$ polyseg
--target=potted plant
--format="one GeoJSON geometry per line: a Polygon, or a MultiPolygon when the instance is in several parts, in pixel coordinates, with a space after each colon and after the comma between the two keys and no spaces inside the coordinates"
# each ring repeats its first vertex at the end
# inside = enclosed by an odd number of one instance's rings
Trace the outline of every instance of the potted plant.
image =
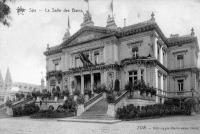
{"type": "Polygon", "coordinates": [[[140,96],[140,83],[136,82],[133,84],[133,87],[134,97],[139,98],[140,96]]]}
{"type": "Polygon", "coordinates": [[[146,94],[149,100],[151,97],[151,89],[148,85],[146,88],[146,94]]]}
{"type": "Polygon", "coordinates": [[[60,96],[60,87],[58,86],[55,88],[57,89],[52,91],[54,98],[55,101],[57,101],[59,96],[60,96]]]}
{"type": "Polygon", "coordinates": [[[36,100],[37,96],[36,95],[36,91],[34,91],[36,90],[32,91],[31,96],[32,94],[33,99],[36,100]]]}
{"type": "Polygon", "coordinates": [[[35,94],[37,98],[37,101],[40,101],[41,99],[41,92],[40,91],[36,91],[35,94]]]}
{"type": "Polygon", "coordinates": [[[77,99],[78,108],[77,111],[77,116],[80,116],[84,111],[84,101],[85,103],[84,96],[83,95],[79,95],[77,99]]]}
{"type": "Polygon", "coordinates": [[[80,90],[76,89],[75,89],[73,93],[74,97],[74,101],[76,101],[78,96],[80,95],[80,90]]]}
{"type": "Polygon", "coordinates": [[[106,88],[105,84],[101,84],[100,87],[99,91],[100,89],[99,93],[103,92],[104,99],[105,97],[106,99],[106,93],[108,93],[112,91],[111,88],[109,91],[108,88],[106,88]]]}
{"type": "Polygon", "coordinates": [[[106,101],[108,102],[108,106],[107,115],[113,117],[115,117],[115,95],[112,91],[110,94],[109,92],[106,96],[106,101]]]}
{"type": "Polygon", "coordinates": [[[87,89],[85,89],[84,92],[85,97],[85,101],[88,101],[90,96],[91,96],[91,90],[87,89]]]}
{"type": "Polygon", "coordinates": [[[12,116],[13,114],[12,108],[10,107],[12,107],[12,103],[11,100],[7,100],[6,103],[6,107],[7,105],[6,111],[7,115],[12,116]]]}
{"type": "Polygon", "coordinates": [[[101,94],[101,88],[102,87],[98,86],[94,88],[94,92],[97,96],[100,92],[101,94]]]}
{"type": "Polygon", "coordinates": [[[115,95],[112,91],[112,93],[109,93],[106,95],[106,99],[109,104],[111,103],[115,103],[115,95]]]}
{"type": "Polygon", "coordinates": [[[129,92],[129,98],[132,98],[133,96],[132,91],[133,93],[133,83],[132,82],[128,82],[125,86],[125,90],[129,92]]]}
{"type": "Polygon", "coordinates": [[[144,82],[142,81],[139,82],[140,88],[140,92],[141,94],[145,99],[146,95],[146,86],[144,82]]]}
{"type": "Polygon", "coordinates": [[[69,90],[64,90],[62,93],[64,97],[64,101],[68,99],[66,98],[68,98],[70,93],[69,90]]]}
{"type": "Polygon", "coordinates": [[[156,91],[152,86],[151,88],[151,96],[153,99],[154,100],[155,100],[156,92],[156,91]]]}

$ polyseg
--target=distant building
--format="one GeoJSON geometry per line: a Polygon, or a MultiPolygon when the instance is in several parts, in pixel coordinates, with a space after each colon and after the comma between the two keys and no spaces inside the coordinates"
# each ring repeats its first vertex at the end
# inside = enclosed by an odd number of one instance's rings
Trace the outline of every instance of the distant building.
{"type": "MultiPolygon", "coordinates": [[[[48,47],[44,53],[46,57],[47,81],[47,86],[50,91],[55,87],[60,86],[61,90],[68,89],[72,92],[76,89],[80,90],[83,94],[85,89],[89,89],[93,90],[94,86],[104,84],[108,87],[113,87],[113,82],[119,78],[121,89],[124,89],[126,82],[133,82],[137,80],[142,80],[147,84],[163,91],[175,92],[180,92],[180,96],[182,91],[190,91],[191,89],[200,90],[200,70],[197,65],[199,49],[198,41],[193,29],[192,29],[190,34],[183,36],[173,35],[169,38],[165,36],[158,25],[155,21],[154,14],[152,14],[151,19],[140,23],[127,26],[120,28],[116,25],[113,17],[108,16],[106,27],[94,26],[90,13],[86,12],[84,15],[84,20],[81,25],[81,29],[77,31],[74,35],[70,36],[69,31],[65,35],[61,44],[53,47],[48,47]]],[[[163,102],[162,98],[157,97],[156,102],[163,102]]]]}
{"type": "Polygon", "coordinates": [[[6,74],[5,81],[3,79],[1,72],[0,73],[0,103],[4,102],[8,99],[11,99],[15,97],[15,93],[19,92],[24,93],[26,94],[31,92],[35,90],[35,91],[45,89],[43,88],[47,88],[45,86],[45,82],[43,78],[41,80],[41,85],[32,84],[28,83],[18,82],[13,82],[12,79],[11,74],[8,67],[6,74]],[[18,89],[18,91],[14,91],[11,89],[18,89]]]}

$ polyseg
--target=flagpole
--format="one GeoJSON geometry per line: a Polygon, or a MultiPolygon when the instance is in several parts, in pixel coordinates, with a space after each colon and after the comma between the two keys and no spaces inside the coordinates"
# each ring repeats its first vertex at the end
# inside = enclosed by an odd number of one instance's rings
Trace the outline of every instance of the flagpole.
{"type": "Polygon", "coordinates": [[[89,0],[88,1],[88,13],[89,11],[89,0]]]}
{"type": "Polygon", "coordinates": [[[114,5],[113,7],[113,0],[112,1],[112,18],[114,18],[113,9],[114,5]]]}

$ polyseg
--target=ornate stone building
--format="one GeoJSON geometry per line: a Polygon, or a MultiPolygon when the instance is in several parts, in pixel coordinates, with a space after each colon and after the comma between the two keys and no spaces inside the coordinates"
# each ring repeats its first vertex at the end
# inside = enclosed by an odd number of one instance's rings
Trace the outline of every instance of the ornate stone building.
{"type": "MultiPolygon", "coordinates": [[[[151,19],[140,23],[127,26],[121,28],[116,25],[113,17],[108,16],[106,27],[94,26],[90,12],[85,12],[83,22],[81,25],[81,29],[71,36],[70,35],[68,30],[65,36],[63,42],[59,45],[52,47],[48,47],[44,53],[46,57],[47,81],[47,86],[49,90],[56,86],[60,86],[61,90],[68,89],[72,92],[76,89],[81,90],[82,94],[86,88],[93,90],[94,87],[104,83],[107,87],[112,87],[115,79],[119,79],[121,88],[122,90],[128,81],[143,80],[147,84],[161,90],[156,91],[164,91],[175,92],[188,91],[192,89],[199,91],[200,84],[198,62],[197,64],[199,49],[198,42],[193,29],[191,30],[191,34],[182,36],[176,35],[171,35],[169,38],[165,36],[156,22],[152,12],[151,19]]],[[[162,98],[157,97],[157,102],[163,102],[162,98]]],[[[160,95],[166,95],[165,92],[160,92],[160,95]]],[[[183,94],[175,94],[179,96],[183,94]]]]}

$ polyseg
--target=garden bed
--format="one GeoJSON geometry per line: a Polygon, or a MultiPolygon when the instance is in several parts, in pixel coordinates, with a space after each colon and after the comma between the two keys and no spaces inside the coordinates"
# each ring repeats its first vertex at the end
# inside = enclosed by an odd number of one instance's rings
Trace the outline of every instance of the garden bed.
{"type": "Polygon", "coordinates": [[[63,112],[51,111],[53,112],[45,111],[41,111],[37,113],[30,116],[30,117],[35,119],[48,118],[59,118],[70,117],[75,116],[75,113],[63,112]]]}

